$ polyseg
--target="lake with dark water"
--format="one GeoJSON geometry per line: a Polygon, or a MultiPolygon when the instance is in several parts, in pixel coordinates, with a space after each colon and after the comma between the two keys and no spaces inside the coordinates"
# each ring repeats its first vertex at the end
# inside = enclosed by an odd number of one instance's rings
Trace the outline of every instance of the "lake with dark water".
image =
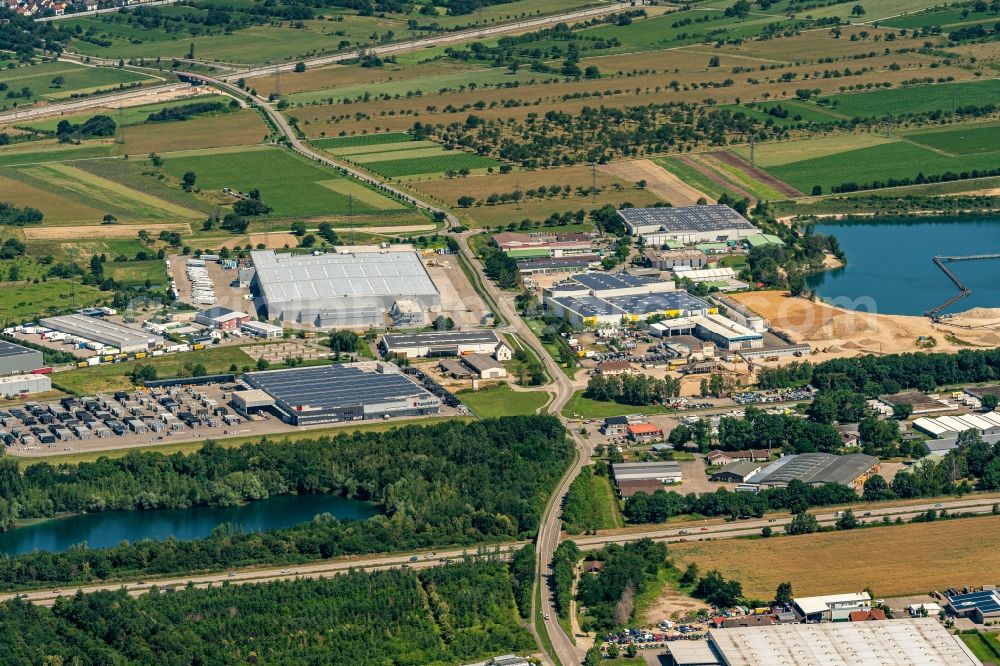
{"type": "MultiPolygon", "coordinates": [[[[848,259],[844,268],[808,275],[806,284],[825,300],[837,306],[888,314],[919,315],[943,303],[959,292],[958,288],[932,260],[936,255],[951,256],[1000,253],[1000,218],[928,218],[816,224],[817,233],[836,235],[848,259]]],[[[969,261],[954,261],[946,264],[973,293],[948,308],[945,313],[959,312],[975,307],[1000,307],[1000,259],[969,261]]]]}
{"type": "Polygon", "coordinates": [[[380,513],[375,505],[331,495],[292,495],[268,498],[236,507],[204,507],[143,511],[111,511],[79,515],[42,522],[0,533],[0,552],[13,555],[40,550],[58,552],[85,541],[90,548],[102,548],[116,545],[124,540],[135,542],[146,538],[161,540],[173,537],[179,540],[189,540],[207,537],[219,524],[232,523],[239,526],[246,532],[263,531],[283,528],[309,521],[316,515],[328,513],[341,520],[362,520],[380,513]]]}

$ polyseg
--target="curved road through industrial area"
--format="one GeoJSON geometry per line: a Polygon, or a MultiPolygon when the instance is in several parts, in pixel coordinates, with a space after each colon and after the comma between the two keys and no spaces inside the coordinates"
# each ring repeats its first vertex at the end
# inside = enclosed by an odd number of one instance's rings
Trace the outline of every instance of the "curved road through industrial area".
{"type": "MultiPolygon", "coordinates": [[[[569,485],[591,458],[593,446],[565,423],[576,448],[575,460],[562,478],[545,508],[536,539],[536,585],[540,586],[541,609],[533,609],[529,622],[537,640],[541,631],[548,633],[555,654],[545,656],[546,663],[577,664],[582,662],[583,651],[575,645],[556,620],[549,586],[545,583],[551,575],[550,565],[553,553],[560,540],[562,502],[569,485]],[[540,627],[535,620],[540,614],[548,616],[540,627]]],[[[245,99],[252,99],[268,117],[290,147],[304,156],[349,175],[444,219],[451,228],[461,224],[454,215],[374,176],[317,151],[298,138],[296,131],[280,112],[264,98],[249,94],[227,80],[235,75],[245,78],[283,71],[286,65],[277,65],[214,76],[193,72],[176,72],[190,81],[209,84],[245,99]]],[[[446,551],[431,556],[407,554],[352,559],[283,568],[241,570],[233,573],[157,580],[156,586],[185,585],[190,581],[199,586],[225,582],[242,583],[339,573],[354,568],[376,569],[405,566],[425,567],[462,557],[462,551],[446,551]]],[[[478,282],[487,303],[492,303],[498,316],[507,322],[503,329],[516,334],[533,349],[554,381],[549,388],[553,395],[547,406],[547,412],[558,418],[577,386],[563,371],[517,313],[511,298],[490,281],[484,279],[478,282]]],[[[699,523],[646,530],[628,530],[602,536],[584,537],[576,540],[583,550],[598,549],[611,542],[620,543],[645,537],[666,541],[702,539],[726,539],[758,533],[763,527],[775,523],[776,519],[707,524],[699,523]],[[691,535],[678,534],[683,529],[691,535]]],[[[533,28],[561,20],[585,18],[618,9],[618,2],[604,6],[487,28],[456,32],[436,37],[375,47],[371,51],[384,54],[533,28]]],[[[881,519],[883,515],[910,517],[933,508],[944,508],[980,513],[992,513],[994,500],[968,499],[938,503],[922,503],[871,510],[871,516],[881,519]]],[[[63,592],[59,589],[27,593],[26,598],[38,603],[50,604],[63,592]]],[[[462,259],[472,265],[477,261],[468,243],[470,231],[457,234],[462,259]]],[[[357,56],[356,52],[306,60],[307,65],[317,66],[357,56]]],[[[125,585],[131,594],[147,593],[153,585],[143,582],[125,585]]],[[[85,591],[122,588],[122,583],[79,587],[85,591]]],[[[835,514],[817,515],[821,523],[828,524],[836,520],[835,514]]],[[[523,544],[503,544],[500,556],[507,557],[511,547],[523,544]]],[[[92,101],[104,103],[116,96],[109,95],[92,101]]]]}

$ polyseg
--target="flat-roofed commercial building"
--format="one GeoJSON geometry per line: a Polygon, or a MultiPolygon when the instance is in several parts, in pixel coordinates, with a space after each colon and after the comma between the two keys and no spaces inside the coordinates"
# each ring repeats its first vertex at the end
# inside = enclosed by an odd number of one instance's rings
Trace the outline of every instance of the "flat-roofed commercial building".
{"type": "Polygon", "coordinates": [[[195,318],[195,322],[202,325],[221,330],[234,330],[239,328],[251,319],[249,314],[232,310],[227,307],[216,306],[199,312],[195,318]]]}
{"type": "Polygon", "coordinates": [[[625,481],[654,480],[663,483],[680,483],[682,478],[680,466],[676,461],[658,461],[660,462],[636,463],[617,463],[612,465],[612,473],[616,482],[625,481]]]}
{"type": "Polygon", "coordinates": [[[642,236],[649,245],[662,245],[671,240],[689,244],[744,239],[758,233],[757,229],[750,221],[728,206],[719,204],[698,206],[639,208],[621,209],[618,213],[630,234],[634,236],[642,236]]]}
{"type": "Polygon", "coordinates": [[[380,419],[396,416],[415,416],[438,413],[441,405],[440,400],[402,374],[395,365],[378,362],[359,363],[245,373],[242,378],[249,387],[262,390],[274,399],[274,405],[284,420],[295,425],[309,425],[354,420],[380,419]]]}
{"type": "Polygon", "coordinates": [[[269,339],[280,338],[283,334],[283,329],[279,326],[265,322],[253,321],[247,321],[242,324],[241,330],[255,337],[269,339]]]}
{"type": "Polygon", "coordinates": [[[384,325],[393,306],[399,300],[413,301],[426,311],[440,307],[440,295],[417,253],[413,251],[367,251],[302,255],[263,250],[250,253],[255,273],[251,287],[262,299],[267,318],[326,328],[336,327],[359,328],[384,325]]]}
{"type": "Polygon", "coordinates": [[[961,640],[934,618],[916,618],[867,622],[846,622],[807,624],[783,624],[757,627],[709,629],[709,644],[723,666],[918,666],[983,666],[981,662],[961,640]]]}
{"type": "Polygon", "coordinates": [[[835,483],[859,488],[866,479],[878,471],[880,462],[876,457],[863,454],[850,454],[841,456],[817,452],[785,456],[768,465],[757,474],[747,479],[746,483],[761,488],[786,487],[791,480],[798,480],[810,485],[822,485],[828,483],[835,483]]]}
{"type": "Polygon", "coordinates": [[[46,374],[20,374],[14,375],[0,376],[0,396],[11,396],[15,397],[20,395],[50,391],[52,389],[51,376],[46,374]]]}
{"type": "Polygon", "coordinates": [[[718,314],[709,314],[696,318],[695,335],[701,339],[713,342],[723,349],[736,350],[760,348],[764,346],[764,335],[718,314]]]}
{"type": "Polygon", "coordinates": [[[0,340],[0,375],[4,375],[16,373],[28,373],[44,366],[43,355],[41,351],[33,349],[4,340],[0,340]]]}
{"type": "Polygon", "coordinates": [[[129,353],[147,350],[164,344],[164,338],[142,330],[114,323],[98,317],[90,317],[78,314],[67,315],[40,319],[39,323],[44,327],[63,333],[115,348],[124,353],[129,353]]]}
{"type": "Polygon", "coordinates": [[[859,592],[794,598],[794,606],[798,613],[807,621],[813,622],[826,621],[840,621],[847,620],[850,613],[858,610],[865,611],[871,611],[871,596],[866,592],[859,592]]]}
{"type": "Polygon", "coordinates": [[[388,333],[383,336],[380,345],[382,349],[387,355],[411,358],[457,356],[474,353],[483,354],[493,354],[499,344],[503,344],[495,330],[470,330],[466,331],[444,331],[406,334],[388,333]]]}

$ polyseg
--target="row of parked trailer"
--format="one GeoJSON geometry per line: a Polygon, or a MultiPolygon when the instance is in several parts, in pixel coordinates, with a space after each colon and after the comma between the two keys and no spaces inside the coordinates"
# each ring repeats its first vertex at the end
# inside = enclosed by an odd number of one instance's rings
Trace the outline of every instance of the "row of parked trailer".
{"type": "Polygon", "coordinates": [[[192,287],[190,303],[204,305],[212,305],[216,304],[216,297],[213,280],[208,275],[205,258],[189,258],[186,263],[186,273],[192,287]]]}
{"type": "Polygon", "coordinates": [[[0,412],[0,442],[9,446],[19,445],[28,447],[40,444],[53,446],[59,441],[87,440],[94,436],[99,439],[132,434],[163,433],[169,434],[203,426],[214,427],[239,424],[242,418],[209,398],[196,399],[184,396],[181,388],[147,393],[139,390],[133,393],[117,392],[113,397],[102,394],[89,398],[64,397],[58,402],[43,404],[31,402],[0,412]]]}

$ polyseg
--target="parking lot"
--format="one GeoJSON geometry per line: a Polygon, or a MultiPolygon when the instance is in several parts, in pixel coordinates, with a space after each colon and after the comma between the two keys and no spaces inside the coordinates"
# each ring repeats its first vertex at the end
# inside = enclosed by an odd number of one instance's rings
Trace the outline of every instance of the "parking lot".
{"type": "MultiPolygon", "coordinates": [[[[267,410],[247,418],[237,413],[228,405],[232,391],[246,388],[234,381],[199,385],[164,387],[96,395],[92,397],[67,397],[51,402],[27,402],[19,406],[0,410],[0,441],[5,443],[10,454],[27,457],[42,457],[64,452],[86,452],[150,446],[241,436],[264,436],[306,431],[310,429],[357,425],[357,420],[306,426],[289,425],[267,410]]],[[[465,408],[447,391],[425,376],[415,376],[417,382],[442,399],[441,416],[466,414],[465,408]]]]}

